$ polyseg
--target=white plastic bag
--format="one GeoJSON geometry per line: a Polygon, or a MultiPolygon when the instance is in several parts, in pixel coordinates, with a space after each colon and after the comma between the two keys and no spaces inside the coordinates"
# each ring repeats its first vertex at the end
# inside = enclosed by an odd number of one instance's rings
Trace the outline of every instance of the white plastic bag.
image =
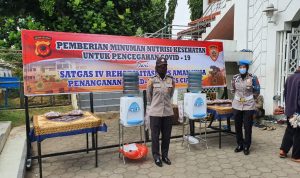
{"type": "Polygon", "coordinates": [[[178,107],[178,122],[183,123],[184,121],[184,105],[183,107],[184,102],[182,101],[178,101],[177,105],[178,107]]]}
{"type": "Polygon", "coordinates": [[[297,113],[295,113],[289,120],[290,123],[293,128],[295,128],[299,127],[300,129],[300,115],[297,113]]]}
{"type": "Polygon", "coordinates": [[[133,144],[124,145],[124,149],[122,149],[126,152],[137,151],[138,149],[136,145],[136,143],[131,143],[133,144]]]}

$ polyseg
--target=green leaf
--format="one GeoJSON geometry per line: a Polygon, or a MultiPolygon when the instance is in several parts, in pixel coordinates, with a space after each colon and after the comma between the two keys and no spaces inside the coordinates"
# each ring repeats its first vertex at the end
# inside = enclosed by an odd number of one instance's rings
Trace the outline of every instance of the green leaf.
{"type": "Polygon", "coordinates": [[[106,3],[109,8],[114,8],[114,3],[111,1],[107,1],[107,3],[106,3]]]}
{"type": "Polygon", "coordinates": [[[191,13],[190,17],[192,21],[193,20],[200,18],[202,16],[202,12],[203,0],[188,0],[188,3],[191,13]]]}
{"type": "Polygon", "coordinates": [[[137,27],[139,28],[136,30],[136,36],[141,36],[143,33],[143,31],[141,27],[137,27]]]}
{"type": "Polygon", "coordinates": [[[151,0],[151,3],[155,5],[160,3],[162,1],[160,0],[151,0]]]}
{"type": "Polygon", "coordinates": [[[105,22],[102,22],[101,24],[101,28],[105,28],[107,26],[105,22]]]}
{"type": "Polygon", "coordinates": [[[81,2],[81,0],[74,0],[74,3],[77,7],[81,2]]]}
{"type": "Polygon", "coordinates": [[[126,19],[125,18],[124,15],[118,15],[118,17],[122,20],[126,19]]]}
{"type": "Polygon", "coordinates": [[[96,29],[98,25],[96,24],[98,23],[93,23],[93,27],[91,28],[96,29]]]}
{"type": "Polygon", "coordinates": [[[126,8],[125,11],[126,14],[130,14],[131,12],[130,8],[126,8]]]}
{"type": "Polygon", "coordinates": [[[14,23],[14,19],[10,18],[6,21],[9,23],[14,23]]]}

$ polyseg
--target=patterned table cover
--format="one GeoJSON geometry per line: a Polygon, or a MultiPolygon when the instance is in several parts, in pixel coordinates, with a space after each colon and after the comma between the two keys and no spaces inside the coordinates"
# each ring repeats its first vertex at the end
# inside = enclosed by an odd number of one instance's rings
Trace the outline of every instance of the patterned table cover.
{"type": "Polygon", "coordinates": [[[209,113],[213,114],[215,119],[221,119],[231,117],[233,113],[233,109],[231,105],[224,105],[226,106],[218,105],[208,105],[207,108],[208,113],[209,113]]]}
{"type": "Polygon", "coordinates": [[[72,117],[78,117],[76,118],[70,118],[70,116],[65,117],[65,120],[64,118],[60,119],[54,118],[56,119],[49,119],[47,118],[43,115],[35,115],[33,118],[33,129],[31,132],[31,141],[41,141],[48,138],[56,137],[73,135],[87,133],[94,132],[98,131],[107,132],[107,127],[105,123],[99,118],[89,112],[83,112],[85,113],[81,116],[71,116],[72,117]]]}

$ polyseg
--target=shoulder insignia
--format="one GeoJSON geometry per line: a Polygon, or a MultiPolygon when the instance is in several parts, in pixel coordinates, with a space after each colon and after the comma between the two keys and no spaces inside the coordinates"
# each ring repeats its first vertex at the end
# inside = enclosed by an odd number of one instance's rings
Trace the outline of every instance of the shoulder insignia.
{"type": "Polygon", "coordinates": [[[174,78],[174,77],[170,75],[166,75],[167,77],[174,78]]]}

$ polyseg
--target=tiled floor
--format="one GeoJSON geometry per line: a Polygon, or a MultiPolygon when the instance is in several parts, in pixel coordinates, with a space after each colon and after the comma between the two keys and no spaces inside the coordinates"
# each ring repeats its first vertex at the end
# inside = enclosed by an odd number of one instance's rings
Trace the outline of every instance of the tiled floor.
{"type": "MultiPolygon", "coordinates": [[[[118,148],[99,150],[99,164],[98,168],[94,168],[94,152],[60,156],[43,159],[43,174],[45,178],[56,178],[60,177],[65,178],[84,178],[109,177],[113,178],[122,177],[126,177],[130,178],[137,177],[170,177],[187,178],[198,177],[204,178],[215,177],[230,178],[241,177],[247,177],[268,178],[279,177],[300,178],[300,164],[290,160],[290,158],[282,159],[278,158],[278,151],[284,131],[284,127],[278,125],[275,131],[264,131],[254,127],[253,130],[253,141],[250,155],[246,156],[242,153],[234,153],[235,143],[235,137],[228,135],[223,137],[221,150],[218,147],[218,134],[210,134],[208,137],[208,143],[209,149],[205,149],[204,145],[197,145],[191,146],[191,151],[181,145],[181,138],[171,140],[169,156],[172,162],[172,166],[165,165],[161,168],[154,165],[150,152],[145,160],[129,161],[124,165],[121,159],[118,158],[118,148]]],[[[43,153],[48,153],[76,149],[85,148],[85,135],[78,135],[76,136],[49,139],[42,142],[42,149],[43,153]]],[[[116,118],[107,121],[110,130],[106,133],[100,134],[99,139],[101,146],[114,144],[118,144],[118,127],[116,118]]],[[[139,128],[127,128],[125,134],[125,140],[129,141],[133,141],[139,137],[139,128]]],[[[34,178],[39,176],[39,171],[37,161],[34,161],[32,169],[26,173],[26,178],[34,178]]],[[[181,134],[181,126],[174,126],[172,135],[181,134]]],[[[149,150],[151,153],[150,144],[148,142],[149,150]]],[[[36,143],[33,148],[36,150],[36,143]]]]}

